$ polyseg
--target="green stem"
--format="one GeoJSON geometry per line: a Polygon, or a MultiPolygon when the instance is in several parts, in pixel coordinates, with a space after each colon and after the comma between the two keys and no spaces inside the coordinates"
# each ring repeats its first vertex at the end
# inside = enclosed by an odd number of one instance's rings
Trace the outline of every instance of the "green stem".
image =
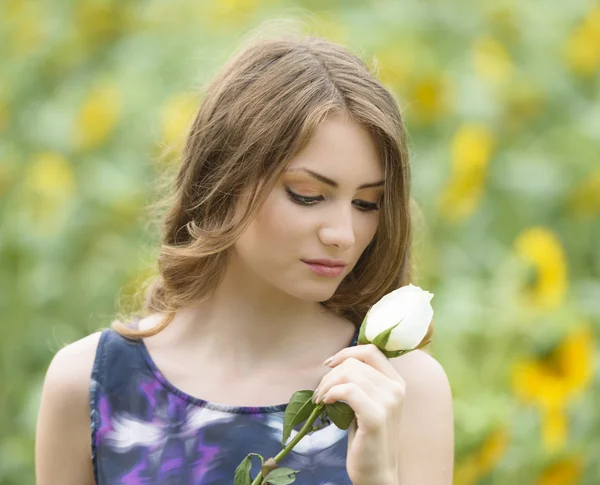
{"type": "MultiPolygon", "coordinates": [[[[319,404],[314,409],[298,433],[274,458],[275,462],[279,463],[294,447],[304,436],[313,430],[312,427],[313,424],[324,409],[324,404],[319,404]]],[[[251,485],[261,485],[262,481],[262,472],[261,470],[253,481],[251,485]]]]}

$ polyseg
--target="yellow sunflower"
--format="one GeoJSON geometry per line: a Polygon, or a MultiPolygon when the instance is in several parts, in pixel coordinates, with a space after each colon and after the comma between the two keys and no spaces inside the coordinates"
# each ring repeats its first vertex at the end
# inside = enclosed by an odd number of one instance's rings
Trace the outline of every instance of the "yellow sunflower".
{"type": "Polygon", "coordinates": [[[570,333],[551,351],[535,358],[517,363],[513,369],[512,375],[513,389],[516,395],[522,402],[538,406],[541,412],[541,426],[542,444],[547,451],[556,451],[562,448],[566,442],[568,434],[568,426],[567,407],[570,401],[587,389],[592,379],[595,360],[594,338],[590,327],[586,325],[575,329],[570,333]]]}
{"type": "Polygon", "coordinates": [[[583,472],[583,460],[579,457],[567,457],[548,466],[542,473],[538,480],[536,485],[575,485],[579,483],[583,472]]]}
{"type": "Polygon", "coordinates": [[[475,70],[479,76],[494,84],[499,84],[507,82],[511,77],[514,71],[514,64],[509,54],[503,45],[497,40],[490,37],[484,37],[476,41],[472,53],[475,70]]]}
{"type": "Polygon", "coordinates": [[[568,434],[568,420],[567,413],[564,407],[556,406],[558,407],[548,407],[542,408],[541,415],[541,429],[542,443],[545,450],[550,453],[555,452],[563,448],[566,443],[568,434]]]}
{"type": "Polygon", "coordinates": [[[580,217],[593,217],[600,212],[600,168],[590,174],[580,183],[576,186],[572,192],[568,202],[569,211],[573,214],[580,217]]]}
{"type": "Polygon", "coordinates": [[[87,150],[101,145],[113,131],[117,123],[119,117],[121,106],[121,99],[120,94],[116,86],[112,83],[104,83],[93,87],[84,102],[77,117],[76,124],[76,143],[78,147],[87,150]]]}
{"type": "Polygon", "coordinates": [[[167,161],[173,161],[183,148],[187,132],[193,121],[198,105],[197,100],[190,94],[177,94],[166,101],[162,109],[161,118],[162,145],[167,149],[166,155],[167,161]]]}
{"type": "Polygon", "coordinates": [[[433,123],[444,117],[448,113],[451,102],[452,87],[449,78],[440,72],[432,72],[428,73],[424,73],[414,76],[407,87],[405,96],[408,102],[406,110],[408,118],[413,122],[419,125],[428,125],[433,123]]]}
{"type": "Polygon", "coordinates": [[[485,125],[473,124],[465,124],[458,129],[453,138],[451,148],[451,176],[439,199],[438,205],[443,217],[450,222],[458,222],[470,217],[476,209],[483,195],[488,165],[493,153],[494,137],[490,129],[485,125]]]}
{"type": "Polygon", "coordinates": [[[589,76],[594,74],[600,65],[600,7],[596,6],[590,10],[580,25],[575,30],[565,44],[564,52],[566,61],[570,68],[576,73],[583,76],[589,76]]]}
{"type": "Polygon", "coordinates": [[[549,353],[532,359],[517,363],[513,370],[513,387],[517,396],[524,402],[538,404],[549,409],[555,409],[560,408],[572,398],[577,396],[588,387],[593,375],[595,357],[594,338],[590,326],[584,325],[571,332],[549,353]]]}
{"type": "Polygon", "coordinates": [[[72,196],[75,189],[75,180],[71,166],[67,160],[60,154],[52,152],[44,152],[35,156],[28,167],[25,176],[25,194],[22,202],[26,213],[35,227],[36,232],[47,234],[56,231],[60,225],[62,214],[67,203],[72,196]]]}
{"type": "Polygon", "coordinates": [[[524,304],[543,310],[554,310],[562,305],[567,289],[567,265],[566,256],[560,241],[552,231],[544,227],[531,227],[524,230],[516,239],[514,244],[517,255],[530,264],[534,272],[535,279],[525,290],[522,297],[524,304]]]}
{"type": "Polygon", "coordinates": [[[473,485],[480,479],[489,474],[504,455],[508,446],[509,438],[508,430],[504,428],[497,428],[489,434],[478,449],[460,462],[458,464],[454,473],[454,479],[453,483],[456,485],[473,485]]]}

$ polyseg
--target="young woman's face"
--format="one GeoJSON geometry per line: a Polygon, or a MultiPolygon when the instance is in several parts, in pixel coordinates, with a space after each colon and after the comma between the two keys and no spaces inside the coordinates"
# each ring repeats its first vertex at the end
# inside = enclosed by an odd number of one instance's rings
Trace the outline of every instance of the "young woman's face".
{"type": "Polygon", "coordinates": [[[324,301],[330,298],[345,276],[349,274],[376,233],[380,216],[379,206],[383,190],[384,174],[375,143],[365,129],[346,119],[337,116],[326,119],[319,127],[307,148],[289,162],[286,169],[256,217],[234,247],[236,259],[258,278],[287,293],[301,299],[315,301],[324,301]],[[344,262],[344,268],[329,268],[306,262],[317,259],[335,260],[328,263],[344,262]]]}

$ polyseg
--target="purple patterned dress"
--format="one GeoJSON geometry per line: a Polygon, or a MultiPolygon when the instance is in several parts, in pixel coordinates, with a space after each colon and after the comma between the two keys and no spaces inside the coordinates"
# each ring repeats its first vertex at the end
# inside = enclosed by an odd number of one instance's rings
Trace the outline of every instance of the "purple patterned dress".
{"type": "MultiPolygon", "coordinates": [[[[286,404],[264,407],[241,407],[216,404],[193,397],[174,387],[161,373],[154,363],[143,342],[130,340],[111,329],[105,329],[101,336],[93,368],[90,395],[93,469],[97,485],[232,485],[236,467],[249,452],[258,453],[266,458],[276,455],[281,449],[282,424],[286,404]]],[[[304,437],[279,465],[301,470],[295,479],[299,485],[352,485],[346,471],[347,432],[327,423],[323,428],[304,437]]],[[[260,466],[258,460],[253,460],[252,477],[258,473],[260,466]]],[[[357,331],[350,345],[356,345],[357,331]]],[[[293,437],[301,425],[291,432],[293,437]]]]}

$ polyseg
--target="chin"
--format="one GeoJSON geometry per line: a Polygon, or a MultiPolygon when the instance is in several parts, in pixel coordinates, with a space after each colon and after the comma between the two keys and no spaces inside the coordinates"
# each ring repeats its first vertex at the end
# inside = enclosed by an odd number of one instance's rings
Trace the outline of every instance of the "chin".
{"type": "Polygon", "coordinates": [[[306,285],[301,288],[297,287],[291,291],[289,293],[301,300],[317,302],[323,302],[329,300],[336,292],[338,285],[333,283],[320,285],[313,282],[306,285]]]}

